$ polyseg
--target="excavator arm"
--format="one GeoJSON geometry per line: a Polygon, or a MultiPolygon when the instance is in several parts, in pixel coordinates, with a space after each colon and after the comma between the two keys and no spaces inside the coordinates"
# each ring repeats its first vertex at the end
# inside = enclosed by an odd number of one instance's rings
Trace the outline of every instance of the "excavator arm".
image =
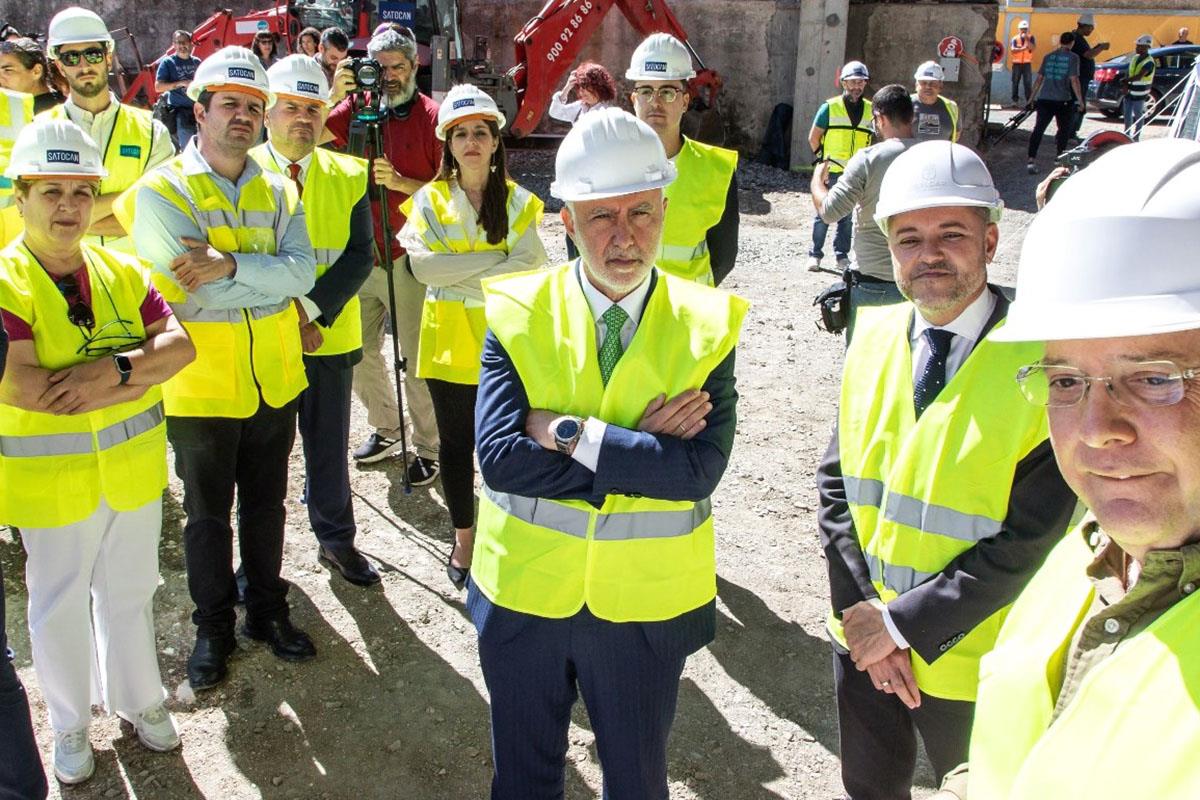
{"type": "Polygon", "coordinates": [[[540,12],[530,20],[515,38],[516,64],[508,73],[516,88],[518,111],[511,124],[510,133],[518,138],[535,130],[563,78],[610,10],[617,7],[642,36],[663,32],[671,34],[687,45],[698,65],[697,76],[689,82],[689,92],[693,98],[700,98],[711,107],[715,104],[722,82],[715,70],[707,69],[688,41],[686,34],[664,0],[548,0],[540,12]]]}

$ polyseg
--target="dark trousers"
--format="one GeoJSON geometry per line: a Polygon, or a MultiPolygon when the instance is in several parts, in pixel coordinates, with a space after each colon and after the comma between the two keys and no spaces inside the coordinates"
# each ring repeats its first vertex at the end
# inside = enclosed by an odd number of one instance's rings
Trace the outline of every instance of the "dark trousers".
{"type": "Polygon", "coordinates": [[[843,784],[851,800],[909,800],[915,769],[917,748],[916,733],[920,734],[939,783],[948,772],[967,760],[974,703],[939,699],[923,693],[919,708],[910,711],[896,696],[876,690],[867,672],[858,670],[849,655],[835,645],[833,656],[834,681],[838,713],[843,784]]]}
{"type": "Polygon", "coordinates": [[[1012,65],[1012,70],[1011,74],[1012,82],[1012,103],[1015,105],[1018,101],[1018,90],[1019,86],[1023,86],[1025,101],[1028,102],[1031,96],[1032,80],[1032,63],[1018,63],[1012,65]]]}
{"type": "MultiPolygon", "coordinates": [[[[847,257],[851,247],[852,237],[853,215],[849,214],[837,221],[834,243],[835,257],[840,258],[847,257]]],[[[823,250],[829,226],[819,215],[814,216],[812,236],[812,245],[808,255],[819,259],[824,257],[823,250]]],[[[841,172],[829,175],[827,186],[831,187],[839,180],[841,172]]]]}
{"type": "MultiPolygon", "coordinates": [[[[1079,111],[1076,106],[1072,103],[1072,110],[1073,116],[1070,125],[1070,137],[1078,137],[1079,131],[1083,122],[1086,117],[1086,104],[1085,111],[1079,111]]],[[[1079,79],[1081,89],[1086,97],[1093,75],[1083,75],[1082,72],[1079,79]]]]}
{"type": "Polygon", "coordinates": [[[340,356],[304,356],[304,362],[308,385],[299,398],[298,427],[302,442],[306,470],[304,497],[311,526],[318,541],[324,548],[337,552],[353,547],[356,533],[348,467],[349,435],[353,374],[353,363],[340,356]]]}
{"type": "Polygon", "coordinates": [[[1056,123],[1056,152],[1061,153],[1067,149],[1067,145],[1072,132],[1076,107],[1072,101],[1056,101],[1038,99],[1035,105],[1035,125],[1030,137],[1028,148],[1028,159],[1035,159],[1044,134],[1052,120],[1056,123]]]}
{"type": "Polygon", "coordinates": [[[13,655],[7,644],[5,603],[3,595],[3,576],[0,570],[0,800],[41,800],[47,796],[48,788],[33,730],[26,693],[11,662],[13,655]]]}
{"type": "Polygon", "coordinates": [[[282,558],[289,455],[295,439],[297,400],[277,410],[262,402],[254,415],[245,419],[188,417],[167,417],[168,437],[175,452],[176,470],[184,485],[184,509],[188,518],[184,529],[185,557],[190,595],[196,606],[192,618],[200,636],[221,636],[233,633],[237,595],[233,567],[231,515],[236,487],[239,549],[247,580],[246,599],[247,617],[258,621],[286,617],[288,584],[280,577],[282,558]]]}
{"type": "Polygon", "coordinates": [[[471,582],[467,606],[478,631],[481,667],[490,695],[494,769],[491,800],[557,800],[564,796],[564,770],[572,705],[581,693],[589,714],[603,773],[605,800],[664,800],[668,798],[666,747],[676,708],[679,682],[686,656],[656,650],[640,623],[611,623],[598,619],[586,609],[567,619],[549,619],[515,612],[492,604],[471,582]]]}
{"type": "Polygon", "coordinates": [[[475,408],[478,386],[471,384],[461,384],[435,379],[426,379],[431,397],[438,429],[440,476],[446,504],[454,527],[461,529],[474,526],[474,488],[475,408]]]}

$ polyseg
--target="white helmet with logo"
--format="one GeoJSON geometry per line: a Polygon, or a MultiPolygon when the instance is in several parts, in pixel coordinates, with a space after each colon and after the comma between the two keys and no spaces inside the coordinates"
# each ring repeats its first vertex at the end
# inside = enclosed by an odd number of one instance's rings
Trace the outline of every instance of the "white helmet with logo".
{"type": "Polygon", "coordinates": [[[445,141],[448,129],[456,124],[473,119],[492,119],[502,130],[506,123],[506,118],[500,111],[494,99],[473,84],[459,84],[451,88],[439,107],[436,135],[439,140],[445,141]]]}
{"type": "Polygon", "coordinates": [[[655,33],[646,38],[634,51],[630,66],[625,75],[628,80],[676,80],[685,81],[695,77],[690,50],[678,39],[668,33],[655,33]]]}
{"type": "Polygon", "coordinates": [[[574,126],[560,145],[556,159],[556,178],[550,188],[552,196],[568,202],[593,200],[636,193],[667,186],[677,177],[676,168],[667,157],[660,139],[650,126],[623,110],[613,106],[588,112],[574,126]]]}
{"type": "Polygon", "coordinates": [[[4,176],[12,180],[48,178],[101,179],[108,176],[100,152],[96,144],[82,129],[72,122],[65,120],[39,118],[21,129],[15,141],[4,176]]]}
{"type": "Polygon", "coordinates": [[[944,81],[944,71],[940,64],[931,60],[922,63],[917,69],[914,74],[914,80],[918,81],[927,80],[944,81]]]}
{"type": "Polygon", "coordinates": [[[893,161],[885,173],[880,189],[874,219],[886,235],[888,218],[901,213],[927,208],[969,206],[989,209],[991,222],[998,222],[1002,213],[1003,203],[985,164],[977,154],[965,146],[945,141],[925,141],[910,147],[893,161]]]}
{"type": "Polygon", "coordinates": [[[226,46],[201,62],[187,90],[188,97],[196,101],[204,91],[234,91],[253,94],[262,97],[269,108],[274,102],[275,98],[270,86],[266,71],[260,59],[249,49],[238,46],[226,46]]]}
{"type": "Polygon", "coordinates": [[[69,7],[57,13],[50,21],[46,41],[47,51],[53,58],[58,47],[62,45],[98,41],[112,47],[113,39],[101,17],[91,10],[79,7],[69,7]]]}
{"type": "Polygon", "coordinates": [[[1163,138],[1116,147],[1067,180],[1029,226],[1022,248],[1014,302],[1010,307],[1006,323],[992,338],[1015,341],[1107,338],[1159,334],[1200,328],[1200,144],[1186,139],[1163,138]]]}
{"type": "Polygon", "coordinates": [[[870,80],[869,70],[866,65],[860,61],[849,61],[842,68],[839,77],[840,80],[851,79],[857,79],[870,80]]]}
{"type": "Polygon", "coordinates": [[[266,73],[271,91],[278,96],[286,96],[323,103],[327,103],[330,97],[330,89],[328,79],[323,69],[312,57],[300,54],[292,54],[278,61],[268,69],[266,73]]]}

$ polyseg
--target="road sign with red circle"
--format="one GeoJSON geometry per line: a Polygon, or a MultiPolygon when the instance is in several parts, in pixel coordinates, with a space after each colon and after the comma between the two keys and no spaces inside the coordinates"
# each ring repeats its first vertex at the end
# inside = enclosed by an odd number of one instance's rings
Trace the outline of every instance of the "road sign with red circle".
{"type": "Polygon", "coordinates": [[[994,64],[998,64],[1002,63],[1005,57],[1006,50],[1004,44],[997,40],[993,42],[992,63],[994,64]]]}
{"type": "Polygon", "coordinates": [[[939,55],[945,58],[959,58],[963,55],[965,48],[963,41],[958,36],[947,36],[941,40],[938,46],[938,51],[939,55]]]}

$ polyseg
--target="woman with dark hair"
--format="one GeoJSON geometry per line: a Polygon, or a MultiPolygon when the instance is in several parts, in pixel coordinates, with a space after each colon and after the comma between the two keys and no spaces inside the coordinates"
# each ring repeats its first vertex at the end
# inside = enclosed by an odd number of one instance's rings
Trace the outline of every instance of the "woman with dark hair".
{"type": "Polygon", "coordinates": [[[444,498],[455,530],[455,542],[448,557],[447,574],[456,588],[463,588],[468,577],[474,540],[474,413],[485,327],[482,278],[538,268],[546,263],[546,255],[537,231],[544,203],[509,178],[501,132],[506,120],[490,97],[473,85],[454,86],[440,105],[436,135],[445,142],[442,165],[437,176],[401,206],[408,220],[397,238],[406,249],[414,278],[426,285],[416,375],[426,380],[431,395],[440,438],[439,457],[444,498]]]}
{"type": "Polygon", "coordinates": [[[275,33],[267,31],[260,31],[255,36],[251,49],[260,60],[265,68],[270,68],[279,58],[277,42],[278,38],[275,33]]]}
{"type": "Polygon", "coordinates": [[[311,26],[303,29],[299,34],[297,38],[296,53],[312,57],[317,54],[321,36],[321,30],[311,26]]]}
{"type": "Polygon", "coordinates": [[[33,95],[35,114],[64,102],[65,96],[55,88],[52,72],[43,50],[33,39],[23,37],[15,39],[0,41],[0,87],[33,95]]]}
{"type": "Polygon", "coordinates": [[[615,98],[616,88],[614,79],[604,67],[594,62],[585,62],[571,72],[563,89],[552,97],[549,113],[552,118],[574,124],[582,115],[595,108],[603,108],[609,106],[615,98]],[[573,88],[577,99],[572,102],[568,101],[573,88]]]}

